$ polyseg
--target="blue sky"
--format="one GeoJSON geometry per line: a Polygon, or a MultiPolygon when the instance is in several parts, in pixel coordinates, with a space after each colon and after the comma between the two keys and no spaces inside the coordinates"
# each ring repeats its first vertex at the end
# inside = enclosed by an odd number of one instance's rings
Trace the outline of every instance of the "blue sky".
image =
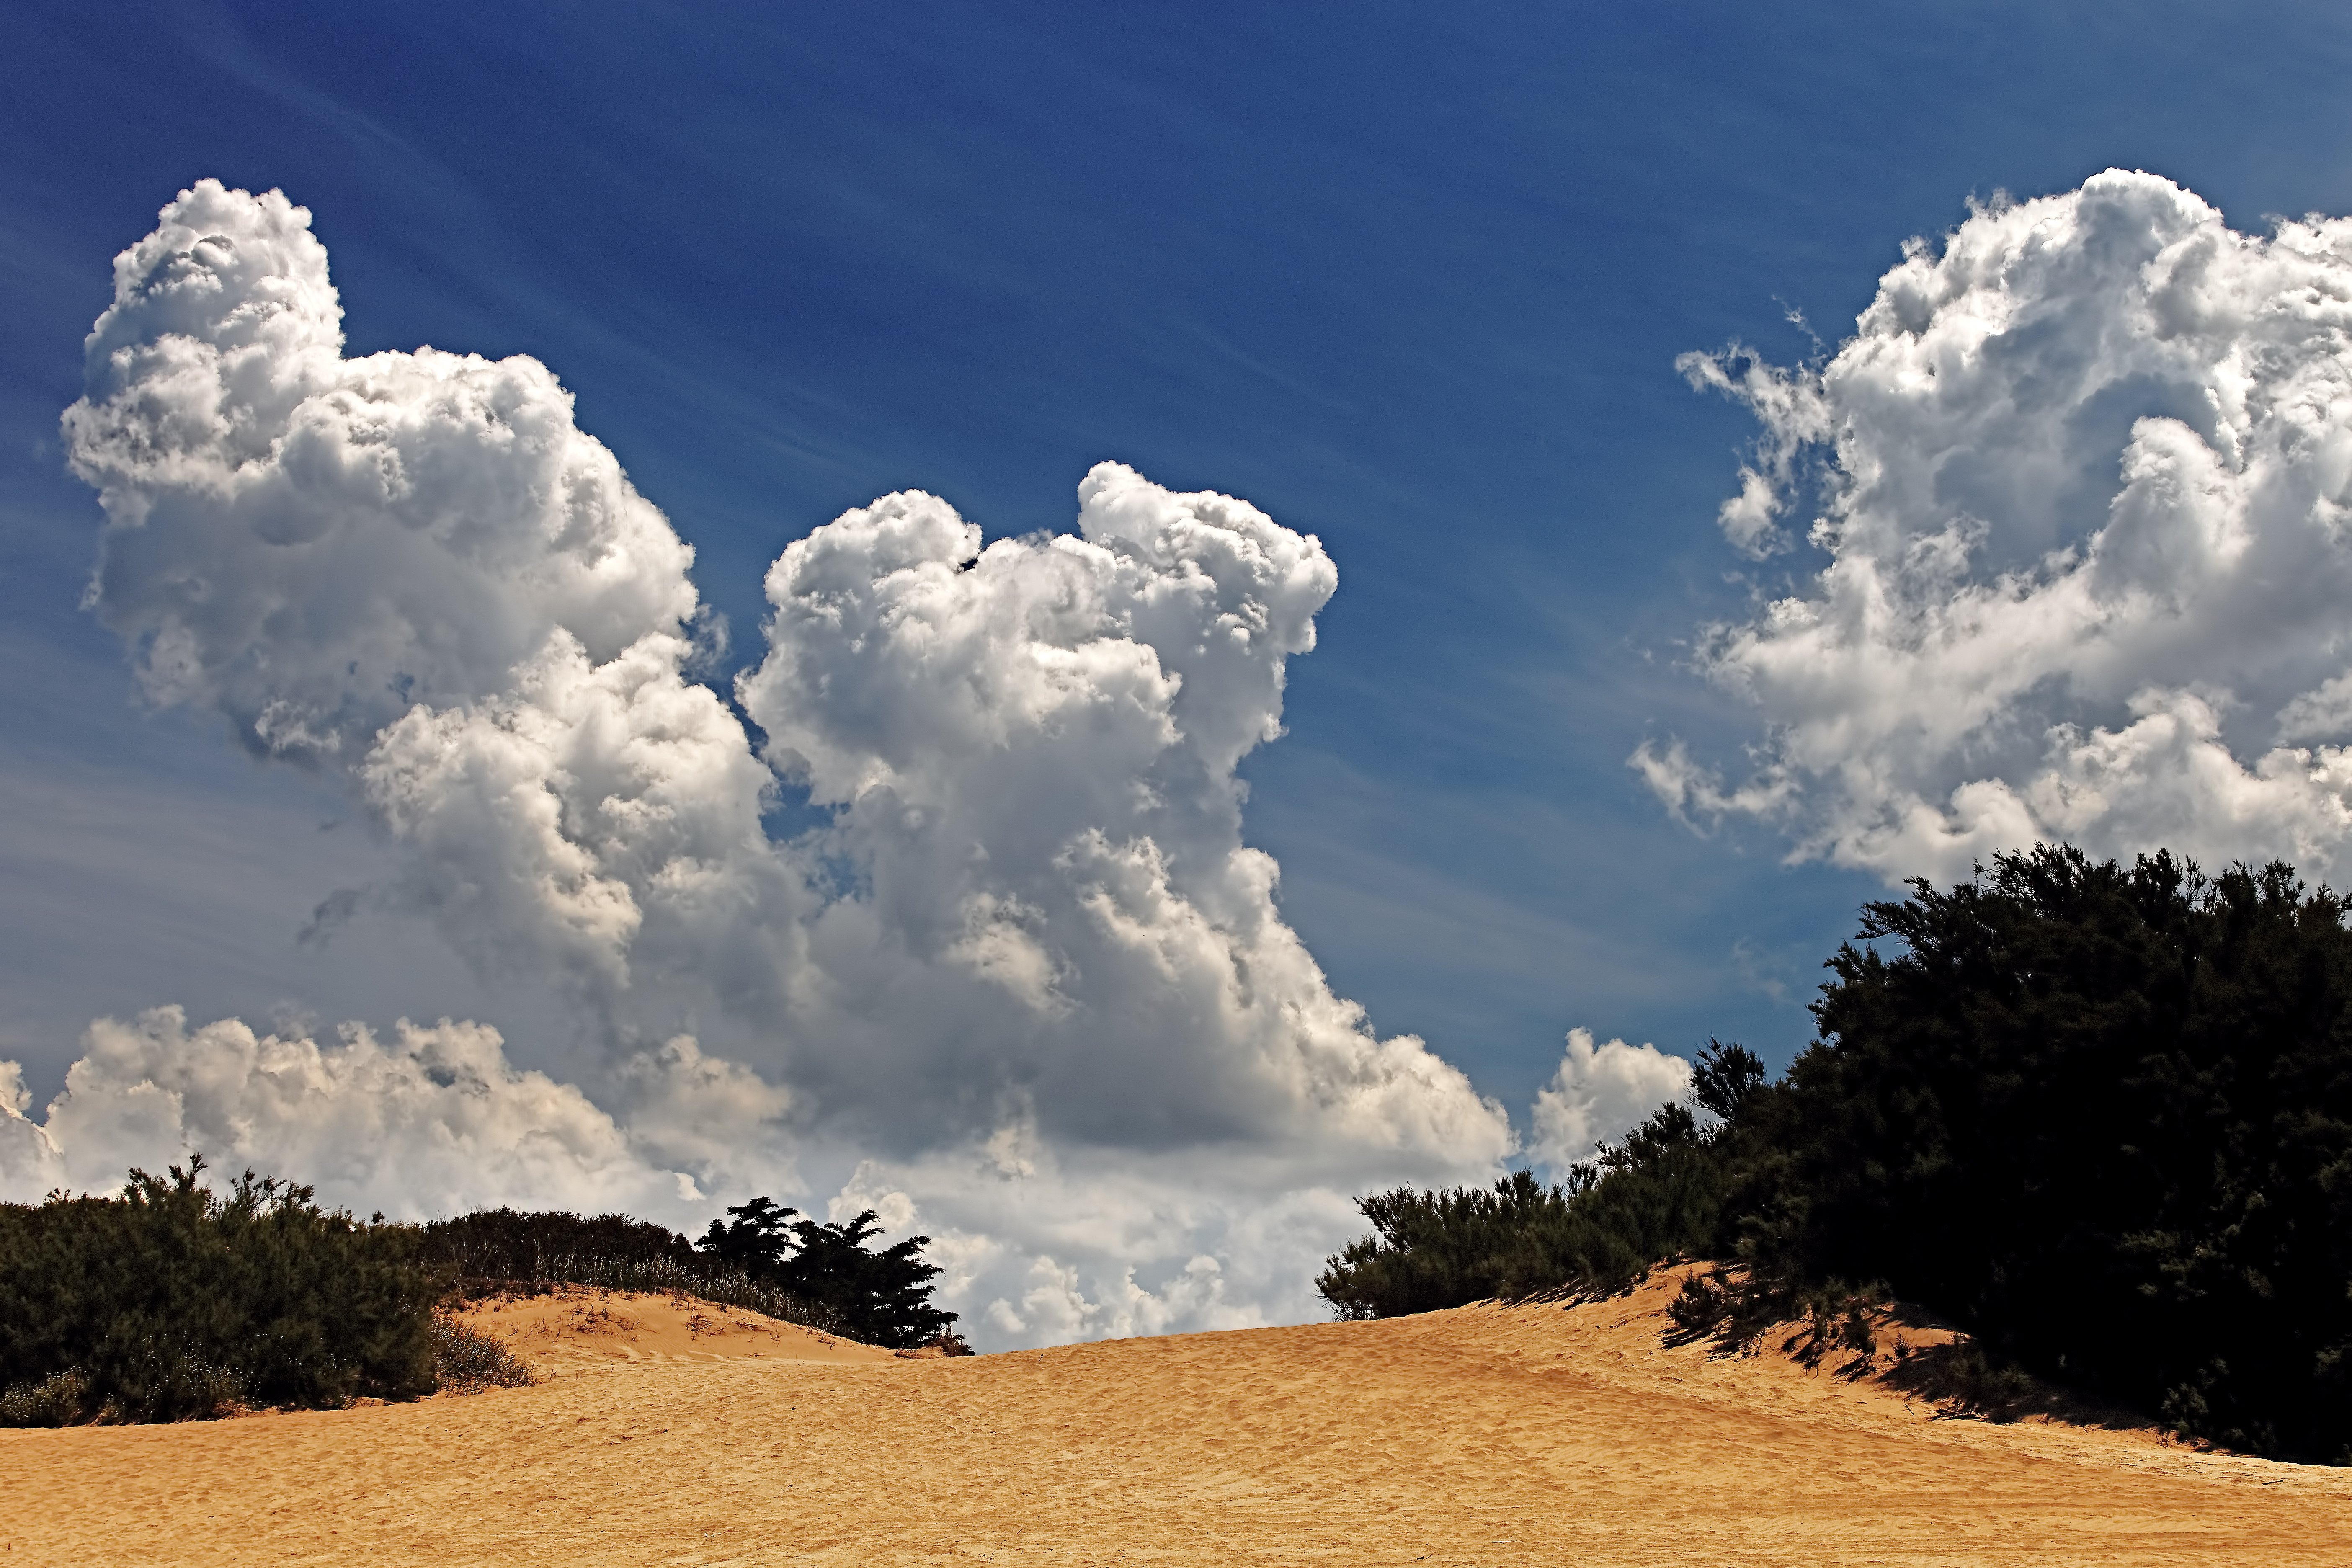
{"type": "Polygon", "coordinates": [[[107,263],[194,178],[289,193],[331,250],[352,354],[420,345],[539,357],[577,395],[577,416],[696,548],[695,584],[730,621],[738,665],[757,659],[761,573],[787,542],[887,490],[930,489],[997,537],[1070,528],[1078,478],[1112,458],[1173,489],[1224,490],[1322,540],[1340,573],[1314,653],[1289,665],[1286,738],[1248,759],[1246,838],[1280,860],[1283,910],[1342,995],[1362,1000],[1381,1033],[1418,1032],[1486,1092],[1523,1105],[1576,1025],[1683,1052],[1717,1034],[1783,1061],[1811,1037],[1802,1004],[1878,876],[1784,860],[1789,840],[1767,826],[1696,832],[1673,821],[1626,760],[1650,736],[1734,761],[1761,724],[1687,668],[1693,631],[1822,566],[1815,552],[1743,561],[1715,526],[1754,421],[1675,373],[1675,356],[1743,339],[1785,363],[1843,338],[1907,237],[1951,230],[1971,195],[2060,193],[2111,164],[2166,174],[2256,233],[2268,215],[2352,211],[2352,20],[2327,5],[1432,6],[418,5],[362,14],[308,5],[26,5],[1,18],[0,640],[11,676],[0,696],[2,1052],[53,1094],[88,1019],[179,1000],[195,1016],[474,1016],[499,1023],[527,1061],[546,998],[481,978],[422,926],[383,916],[364,945],[298,946],[294,935],[326,893],[378,874],[389,851],[321,781],[247,761],[216,718],[136,707],[120,645],[77,607],[96,544],[96,499],[63,471],[56,419],[81,388],[81,338],[110,296],[107,263]]]}

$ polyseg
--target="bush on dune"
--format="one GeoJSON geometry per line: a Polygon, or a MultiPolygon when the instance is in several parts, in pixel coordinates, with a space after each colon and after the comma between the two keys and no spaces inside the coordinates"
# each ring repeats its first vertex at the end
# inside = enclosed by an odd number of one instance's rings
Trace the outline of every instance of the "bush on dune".
{"type": "Polygon", "coordinates": [[[1515,1173],[1485,1190],[1419,1193],[1403,1188],[1358,1200],[1376,1233],[1330,1259],[1316,1284],[1342,1318],[1361,1319],[1429,1310],[1491,1298],[1517,1299],[1560,1289],[1616,1290],[1633,1283],[1660,1260],[1712,1245],[1728,1187],[1727,1131],[1764,1079],[1761,1061],[1743,1047],[1712,1042],[1699,1056],[1696,1076],[1701,1105],[1715,1121],[1707,1128],[1683,1104],[1667,1104],[1618,1145],[1602,1147],[1594,1164],[1575,1166],[1566,1185],[1544,1188],[1527,1172],[1515,1173]]]}
{"type": "Polygon", "coordinates": [[[528,1365],[500,1341],[450,1315],[438,1315],[431,1325],[436,1387],[444,1393],[478,1393],[492,1387],[524,1387],[535,1381],[528,1365]]]}
{"type": "Polygon", "coordinates": [[[2036,1372],[2156,1412],[2179,1431],[2257,1452],[2352,1460],[2352,937],[2345,898],[2303,886],[2288,866],[2237,867],[2212,880],[2161,852],[2127,867],[2045,847],[1997,859],[1990,871],[1946,893],[1916,881],[1911,899],[1867,905],[1861,936],[1901,944],[1895,956],[1843,946],[1815,1010],[1822,1036],[1759,1107],[1735,1196],[1741,1256],[1761,1275],[1787,1281],[1868,1275],[1962,1321],[1990,1347],[2036,1372]]]}
{"type": "Polygon", "coordinates": [[[338,1407],[361,1398],[396,1399],[527,1384],[531,1374],[507,1347],[445,1310],[470,1295],[570,1287],[677,1293],[894,1347],[929,1344],[968,1354],[950,1329],[956,1316],[929,1305],[937,1268],[919,1258],[924,1237],[873,1250],[874,1215],[840,1226],[795,1225],[767,1198],[731,1211],[736,1223],[712,1230],[730,1246],[701,1248],[663,1227],[625,1216],[488,1211],[422,1226],[361,1221],[315,1204],[311,1188],[247,1173],[222,1193],[204,1186],[202,1155],[158,1178],[136,1170],[118,1197],[53,1195],[40,1205],[0,1205],[0,1426],[58,1426],[89,1420],[161,1421],[213,1417],[256,1406],[338,1407]],[[748,1259],[736,1254],[765,1234],[764,1250],[748,1259]]]}
{"type": "Polygon", "coordinates": [[[958,1316],[929,1302],[940,1269],[919,1258],[929,1237],[919,1236],[877,1249],[877,1216],[870,1210],[841,1224],[819,1224],[763,1196],[728,1208],[698,1244],[663,1227],[614,1214],[590,1218],[562,1212],[485,1211],[425,1226],[424,1258],[467,1295],[517,1289],[538,1291],[562,1286],[683,1293],[887,1348],[935,1345],[955,1354],[963,1348],[950,1330],[958,1316]]]}
{"type": "Polygon", "coordinates": [[[696,1248],[688,1239],[657,1225],[617,1214],[589,1217],[561,1211],[520,1212],[507,1207],[425,1224],[421,1258],[463,1297],[513,1291],[542,1293],[563,1287],[686,1295],[832,1333],[852,1334],[841,1310],[696,1248]]]}
{"type": "Polygon", "coordinates": [[[2238,867],[2213,879],[2161,852],[2127,866],[2038,846],[1946,892],[1915,881],[1910,898],[1865,905],[1861,946],[1842,946],[1813,1010],[1821,1034],[1780,1083],[1765,1085],[1751,1056],[1701,1055],[1699,1096],[1722,1120],[1700,1131],[1663,1112],[1598,1167],[1548,1193],[1522,1175],[1487,1194],[1389,1193],[1361,1201],[1378,1233],[1331,1259],[1320,1283],[1343,1316],[1381,1315],[1545,1290],[1619,1289],[1667,1258],[1712,1255],[1725,1266],[1687,1283],[1673,1311],[1683,1331],[1738,1341],[1794,1319],[1821,1348],[1867,1342],[1873,1308],[1890,1290],[1957,1319],[1976,1339],[1975,1360],[1951,1372],[1967,1402],[1990,1408],[2016,1395],[2019,1368],[2156,1413],[2176,1431],[2260,1453],[2352,1463],[2352,900],[2304,887],[2287,866],[2238,867]]]}
{"type": "Polygon", "coordinates": [[[584,1273],[671,1264],[685,1267],[696,1261],[693,1244],[666,1227],[617,1214],[589,1217],[561,1211],[525,1212],[505,1207],[427,1222],[423,1228],[422,1260],[447,1275],[460,1291],[590,1282],[574,1277],[584,1273]]]}
{"type": "Polygon", "coordinates": [[[120,1198],[54,1196],[40,1205],[0,1205],[0,1419],[13,1425],[49,1425],[101,1415],[130,1420],[167,1420],[222,1415],[246,1404],[331,1407],[361,1396],[401,1397],[431,1391],[435,1373],[431,1329],[437,1291],[415,1263],[415,1234],[407,1227],[368,1225],[315,1205],[310,1188],[245,1173],[222,1194],[200,1185],[201,1157],[160,1177],[134,1170],[120,1198]]]}

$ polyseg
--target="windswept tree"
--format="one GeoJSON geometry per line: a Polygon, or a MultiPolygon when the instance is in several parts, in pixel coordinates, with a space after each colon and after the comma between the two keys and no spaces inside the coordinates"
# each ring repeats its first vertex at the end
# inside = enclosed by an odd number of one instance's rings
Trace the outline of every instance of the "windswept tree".
{"type": "Polygon", "coordinates": [[[919,1235],[876,1250],[867,1246],[880,1232],[877,1215],[871,1208],[839,1225],[817,1222],[763,1195],[727,1209],[730,1221],[713,1221],[699,1246],[706,1254],[838,1313],[845,1334],[866,1342],[894,1348],[912,1348],[946,1335],[958,1316],[930,1305],[940,1268],[924,1261],[919,1251],[931,1238],[919,1235]]]}

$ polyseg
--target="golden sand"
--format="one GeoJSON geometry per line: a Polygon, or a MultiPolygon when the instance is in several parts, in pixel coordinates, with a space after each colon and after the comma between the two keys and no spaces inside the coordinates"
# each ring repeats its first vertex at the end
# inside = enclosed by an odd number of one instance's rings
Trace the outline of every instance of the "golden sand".
{"type": "Polygon", "coordinates": [[[0,1433],[0,1564],[930,1563],[1739,1564],[2352,1563],[2352,1473],[2195,1452],[2130,1427],[1949,1419],[1883,1386],[1804,1368],[1777,1354],[1727,1358],[1662,1343],[1669,1274],[1628,1298],[1573,1307],[1475,1307],[1406,1319],[1119,1342],[968,1359],[909,1358],[684,1301],[578,1295],[477,1313],[542,1368],[541,1385],[407,1405],[180,1426],[0,1433]]]}

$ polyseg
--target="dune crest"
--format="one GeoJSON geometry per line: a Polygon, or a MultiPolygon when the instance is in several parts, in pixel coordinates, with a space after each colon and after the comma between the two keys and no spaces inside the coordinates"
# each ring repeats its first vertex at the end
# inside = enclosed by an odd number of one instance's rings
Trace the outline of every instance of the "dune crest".
{"type": "Polygon", "coordinates": [[[506,1342],[541,1379],[604,1369],[614,1363],[769,1359],[852,1364],[898,1360],[896,1352],[751,1311],[680,1295],[563,1287],[544,1294],[495,1297],[475,1303],[456,1315],[470,1327],[506,1342]]]}
{"type": "Polygon", "coordinates": [[[1474,1306],[1420,1317],[1113,1342],[958,1360],[913,1360],[705,1309],[663,1298],[546,1297],[478,1311],[553,1374],[539,1386],[408,1405],[187,1426],[0,1433],[0,1459],[26,1500],[0,1527],[7,1561],[120,1563],[2335,1563],[2352,1534],[2352,1473],[2198,1452],[2133,1426],[1952,1419],[1881,1381],[1665,1341],[1672,1269],[1626,1297],[1574,1305],[1474,1306]]]}

